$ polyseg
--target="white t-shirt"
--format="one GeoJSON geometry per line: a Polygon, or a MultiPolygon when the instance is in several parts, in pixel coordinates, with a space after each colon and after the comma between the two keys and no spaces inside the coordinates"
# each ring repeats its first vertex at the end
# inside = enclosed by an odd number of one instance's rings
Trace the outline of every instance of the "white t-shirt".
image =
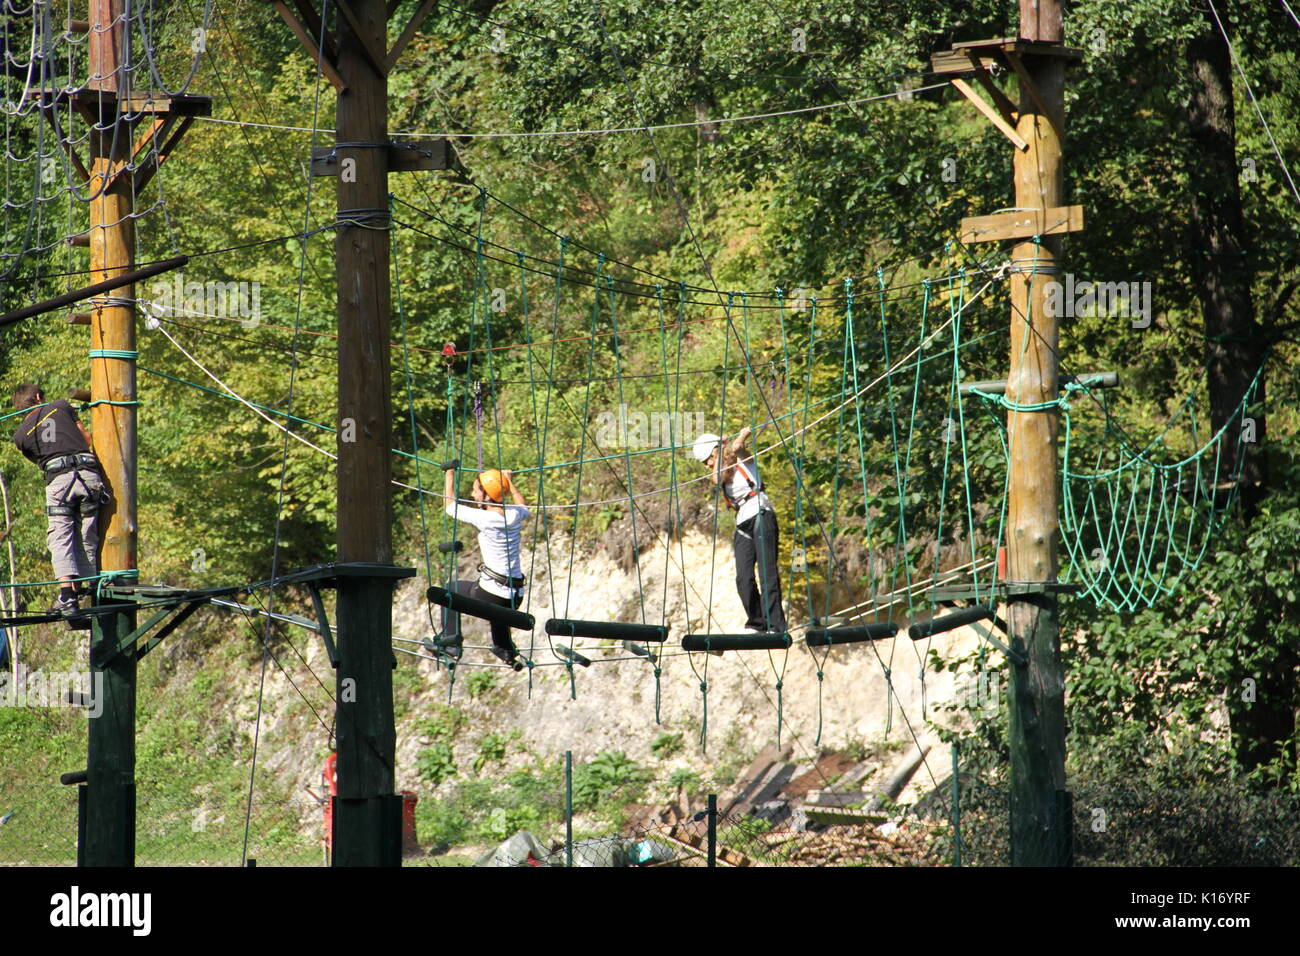
{"type": "Polygon", "coordinates": [[[758,514],[761,509],[771,510],[771,503],[765,493],[761,492],[745,501],[741,501],[755,488],[761,487],[761,479],[753,455],[747,458],[738,460],[726,489],[730,501],[737,502],[742,502],[736,514],[737,525],[744,523],[758,514]],[[745,474],[746,469],[753,482],[752,487],[745,474]]]}
{"type": "MultiPolygon", "coordinates": [[[[526,506],[504,504],[505,515],[453,501],[446,506],[446,513],[454,519],[474,525],[478,530],[478,541],[483,566],[505,577],[522,577],[521,550],[521,531],[523,523],[532,514],[526,506]]],[[[523,595],[523,589],[514,590],[482,574],[478,584],[487,592],[506,599],[523,595]]]]}

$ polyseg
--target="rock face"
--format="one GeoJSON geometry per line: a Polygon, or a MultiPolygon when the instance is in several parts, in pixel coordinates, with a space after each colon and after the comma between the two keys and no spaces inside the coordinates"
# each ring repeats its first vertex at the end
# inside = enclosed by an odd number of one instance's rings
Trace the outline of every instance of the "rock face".
{"type": "MultiPolygon", "coordinates": [[[[708,774],[722,761],[743,762],[778,737],[792,748],[791,760],[803,767],[815,759],[818,734],[822,748],[857,748],[884,740],[934,748],[913,779],[924,790],[948,774],[946,752],[925,720],[958,692],[952,673],[923,667],[930,649],[947,659],[973,650],[979,638],[966,628],[913,644],[906,636],[905,604],[897,639],[811,651],[800,643],[789,650],[686,654],[679,648],[682,634],[708,629],[715,633],[742,633],[745,617],[736,592],[734,558],[726,538],[716,548],[705,535],[690,531],[665,554],[663,548],[642,552],[639,570],[624,571],[606,553],[578,554],[571,569],[568,539],[539,540],[533,555],[526,532],[524,566],[529,582],[526,608],[538,621],[533,634],[514,634],[521,652],[536,663],[531,675],[494,667],[496,687],[474,699],[467,693],[467,678],[492,662],[486,623],[463,618],[466,645],[450,702],[466,712],[472,733],[519,730],[523,749],[549,757],[571,750],[577,762],[605,750],[622,750],[635,760],[658,764],[650,745],[665,732],[682,733],[684,746],[671,763],[708,774]],[[557,639],[593,661],[592,666],[567,668],[548,642],[543,623],[551,617],[670,625],[669,641],[658,649],[660,673],[657,691],[654,664],[609,641],[557,639]],[[705,696],[700,686],[707,685],[707,735],[703,754],[699,751],[705,696]]],[[[419,662],[425,689],[415,693],[399,730],[398,786],[416,786],[415,756],[423,745],[413,731],[421,716],[448,699],[448,671],[429,661],[419,662]]],[[[403,584],[394,608],[394,637],[416,640],[431,635],[422,577],[403,584]]],[[[787,614],[793,626],[809,620],[800,581],[790,582],[786,568],[787,614]]],[[[478,559],[471,546],[461,560],[461,576],[474,577],[478,559]]],[[[917,616],[929,617],[924,601],[917,605],[917,616]]]]}

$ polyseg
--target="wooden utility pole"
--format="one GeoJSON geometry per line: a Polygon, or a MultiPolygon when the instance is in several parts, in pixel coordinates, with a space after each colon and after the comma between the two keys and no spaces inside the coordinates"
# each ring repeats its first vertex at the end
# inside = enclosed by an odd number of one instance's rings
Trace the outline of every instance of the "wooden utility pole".
{"type": "MultiPolygon", "coordinates": [[[[1027,664],[1010,668],[1011,859],[1012,865],[1065,865],[1069,863],[1071,822],[1064,770],[1065,756],[1064,679],[1060,657],[1057,595],[1051,590],[1058,577],[1059,516],[1058,438],[1059,412],[1054,405],[1039,411],[1009,411],[1008,572],[1010,581],[1041,583],[1043,591],[1008,598],[1009,645],[1024,655],[1027,664]]],[[[1045,307],[1048,283],[1059,280],[1060,236],[1046,236],[1037,241],[1020,241],[1013,246],[1011,340],[1007,398],[1018,406],[1057,402],[1059,319],[1045,307]]],[[[1063,204],[1064,59],[1052,55],[1024,57],[1017,131],[1029,146],[1014,156],[1015,205],[1022,209],[1046,210],[1063,204]]],[[[1063,44],[1060,0],[1020,0],[1020,39],[1038,43],[1063,44]]]]}
{"type": "MultiPolygon", "coordinates": [[[[336,233],[339,428],[337,478],[337,553],[339,562],[392,563],[391,447],[390,276],[387,140],[387,79],[385,67],[368,56],[368,50],[387,51],[387,14],[384,0],[351,0],[352,17],[338,16],[338,72],[346,87],[337,102],[337,137],[339,145],[338,207],[341,224],[336,233]],[[342,167],[355,164],[349,176],[342,167]]],[[[335,812],[334,860],[340,865],[401,865],[400,797],[395,796],[396,742],[392,691],[391,606],[393,580],[383,577],[354,577],[338,582],[339,647],[337,744],[339,789],[335,812]],[[354,680],[355,694],[344,693],[354,680]]]]}
{"type": "MultiPolygon", "coordinates": [[[[67,101],[90,127],[88,164],[65,142],[70,161],[90,193],[88,241],[92,284],[106,282],[134,270],[135,200],[185,132],[195,115],[208,113],[211,103],[203,97],[132,91],[122,55],[129,25],[124,18],[124,0],[89,0],[89,20],[67,26],[87,32],[89,80],[76,90],[32,91],[49,119],[67,101]]],[[[87,767],[79,796],[81,841],[77,860],[84,866],[130,866],[134,859],[135,795],[134,790],[136,669],[140,653],[133,602],[108,599],[103,604],[123,603],[121,612],[95,615],[92,629],[90,663],[92,682],[102,680],[102,714],[89,722],[87,767]]],[[[91,415],[93,447],[114,500],[100,514],[101,570],[132,578],[137,570],[136,410],[136,354],[134,285],[126,283],[91,299],[91,415]]]]}
{"type": "Polygon", "coordinates": [[[396,4],[383,0],[330,0],[336,12],[336,35],[324,30],[313,0],[295,0],[296,12],[281,0],[272,3],[338,92],[336,112],[337,144],[313,155],[313,173],[337,176],[338,226],[336,234],[338,345],[337,575],[329,580],[337,587],[338,648],[336,725],[338,788],[334,813],[333,865],[341,866],[401,865],[401,798],[395,794],[396,743],[392,685],[391,605],[394,580],[414,572],[393,566],[391,480],[392,429],[390,339],[391,299],[388,173],[394,170],[445,168],[445,142],[423,152],[399,149],[389,141],[387,127],[388,74],[433,3],[424,0],[390,51],[388,44],[388,18],[396,4]]]}
{"type": "MultiPolygon", "coordinates": [[[[137,546],[136,468],[137,450],[135,287],[131,284],[91,302],[91,387],[93,447],[114,500],[101,511],[101,571],[136,570],[137,546]]],[[[98,661],[137,625],[134,610],[98,617],[91,638],[92,680],[103,674],[103,713],[88,723],[88,757],[80,863],[90,866],[129,866],[134,864],[135,828],[135,725],[137,658],[133,648],[117,655],[107,667],[98,667],[98,661]]],[[[127,79],[122,74],[123,0],[89,0],[89,80],[86,98],[95,118],[90,134],[90,265],[92,281],[105,280],[133,268],[135,240],[134,199],[130,175],[123,173],[132,156],[132,127],[117,106],[127,79]]]]}
{"type": "Polygon", "coordinates": [[[960,78],[950,80],[1014,145],[1015,212],[965,219],[961,232],[963,242],[1015,240],[1011,255],[1011,326],[1010,369],[1006,385],[1010,465],[1008,481],[1007,578],[996,593],[1006,597],[1011,681],[1009,725],[1011,862],[1015,865],[1069,865],[1071,854],[1070,798],[1065,789],[1064,681],[1060,658],[1057,592],[1059,521],[1058,428],[1058,317],[1047,308],[1049,284],[1060,280],[1060,236],[1083,227],[1083,209],[1063,206],[1064,87],[1066,63],[1079,58],[1079,52],[1064,47],[1060,0],[1021,0],[1019,37],[961,43],[931,58],[937,72],[974,77],[991,97],[991,106],[960,78]],[[1019,80],[1020,102],[1014,105],[993,83],[989,67],[1014,70],[1019,80]]]}

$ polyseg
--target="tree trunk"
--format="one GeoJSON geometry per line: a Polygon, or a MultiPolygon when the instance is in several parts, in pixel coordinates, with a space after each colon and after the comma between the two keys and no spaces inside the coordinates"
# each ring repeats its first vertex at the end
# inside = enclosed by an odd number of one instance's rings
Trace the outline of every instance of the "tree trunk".
{"type": "MultiPolygon", "coordinates": [[[[1264,382],[1261,374],[1251,407],[1243,414],[1238,409],[1267,352],[1266,339],[1272,330],[1257,323],[1251,288],[1255,269],[1246,239],[1238,177],[1230,51],[1223,36],[1207,13],[1206,29],[1188,47],[1193,90],[1188,109],[1194,153],[1189,163],[1192,204],[1190,248],[1192,278],[1201,303],[1205,330],[1205,361],[1213,430],[1227,426],[1216,498],[1225,497],[1235,483],[1241,495],[1241,518],[1247,525],[1255,519],[1267,490],[1268,470],[1263,407],[1264,382]],[[1254,441],[1238,446],[1240,430],[1253,428],[1254,441]]],[[[1255,768],[1293,750],[1296,726],[1295,653],[1281,643],[1263,615],[1251,615],[1251,643],[1263,646],[1279,643],[1270,665],[1259,672],[1231,675],[1227,697],[1234,752],[1243,768],[1255,768]],[[1250,692],[1242,683],[1252,681],[1250,692]]],[[[1271,594],[1259,593],[1260,604],[1270,604],[1271,594]]],[[[1224,634],[1210,639],[1231,640],[1234,635],[1224,634]]]]}
{"type": "Polygon", "coordinates": [[[1230,422],[1219,479],[1221,487],[1239,486],[1245,519],[1252,520],[1266,491],[1267,467],[1262,377],[1247,418],[1253,419],[1254,442],[1246,444],[1242,461],[1238,459],[1236,438],[1243,426],[1239,418],[1238,408],[1265,355],[1264,330],[1257,324],[1251,289],[1254,271],[1246,240],[1238,178],[1231,65],[1228,46],[1212,21],[1191,44],[1188,57],[1194,90],[1188,108],[1194,153],[1189,164],[1192,199],[1190,249],[1192,279],[1202,307],[1205,332],[1205,361],[1213,427],[1216,431],[1230,422]]]}

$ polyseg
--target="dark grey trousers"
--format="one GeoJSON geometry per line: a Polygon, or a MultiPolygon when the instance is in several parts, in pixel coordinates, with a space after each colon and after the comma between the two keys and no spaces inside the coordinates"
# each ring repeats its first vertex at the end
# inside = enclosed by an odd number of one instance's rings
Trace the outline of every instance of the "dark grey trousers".
{"type": "Polygon", "coordinates": [[[736,559],[736,582],[739,595],[747,615],[746,627],[776,632],[785,632],[789,629],[783,612],[778,560],[779,533],[775,513],[766,509],[737,527],[733,542],[736,559]],[[757,583],[754,575],[756,567],[758,572],[757,583]]]}
{"type": "Polygon", "coordinates": [[[100,507],[106,496],[101,476],[93,470],[75,470],[55,477],[46,487],[46,507],[64,506],[74,508],[77,513],[69,515],[47,515],[48,528],[47,541],[51,556],[55,578],[88,578],[98,574],[99,533],[97,525],[100,507]]]}

